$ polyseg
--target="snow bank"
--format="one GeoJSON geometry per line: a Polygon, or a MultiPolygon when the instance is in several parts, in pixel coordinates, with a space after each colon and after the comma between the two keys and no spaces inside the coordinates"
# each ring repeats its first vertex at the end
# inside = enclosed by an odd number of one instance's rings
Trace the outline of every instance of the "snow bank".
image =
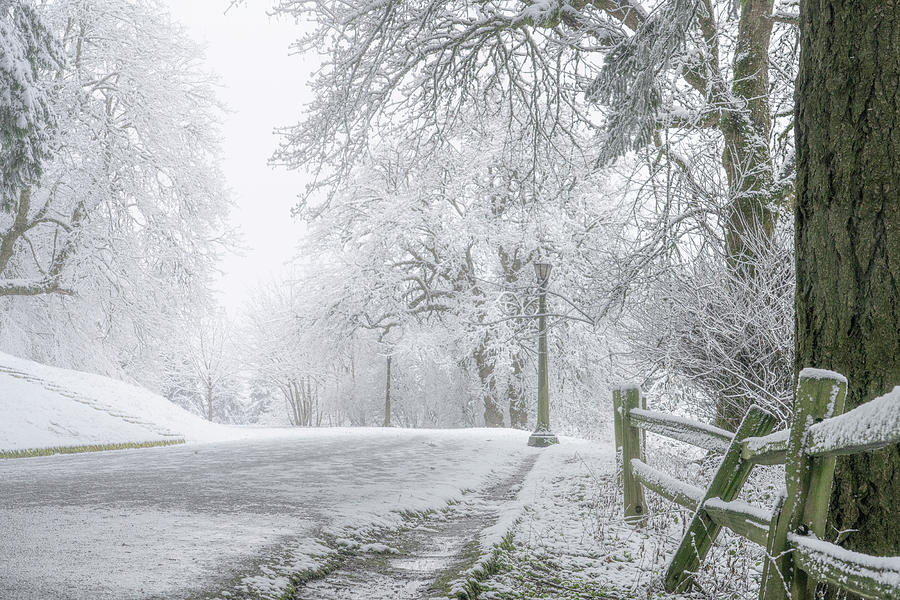
{"type": "MultiPolygon", "coordinates": [[[[483,551],[491,552],[490,542],[499,543],[507,533],[512,533],[512,541],[499,559],[506,566],[481,584],[483,598],[514,597],[558,598],[565,597],[611,597],[620,598],[655,597],[670,540],[626,524],[621,511],[621,489],[617,482],[616,452],[613,444],[562,438],[559,445],[541,450],[541,455],[526,479],[518,496],[503,509],[501,521],[493,528],[486,530],[482,538],[483,551]],[[535,565],[547,565],[545,570],[535,570],[535,565]]],[[[676,522],[671,528],[680,532],[682,526],[676,522]]],[[[666,516],[666,524],[672,524],[671,516],[666,516]]],[[[459,581],[453,590],[460,591],[459,581]]]]}
{"type": "Polygon", "coordinates": [[[143,388],[110,378],[88,373],[51,367],[0,352],[0,450],[16,450],[80,445],[158,441],[177,439],[189,441],[217,441],[286,435],[291,430],[226,426],[210,423],[170,402],[163,397],[143,388]]]}
{"type": "Polygon", "coordinates": [[[482,531],[479,542],[483,555],[489,555],[494,547],[502,542],[505,536],[513,530],[516,524],[523,516],[525,511],[539,494],[546,481],[558,474],[561,458],[572,454],[572,446],[589,443],[578,439],[561,436],[560,444],[541,449],[539,458],[529,473],[515,497],[506,503],[496,523],[482,531]]]}

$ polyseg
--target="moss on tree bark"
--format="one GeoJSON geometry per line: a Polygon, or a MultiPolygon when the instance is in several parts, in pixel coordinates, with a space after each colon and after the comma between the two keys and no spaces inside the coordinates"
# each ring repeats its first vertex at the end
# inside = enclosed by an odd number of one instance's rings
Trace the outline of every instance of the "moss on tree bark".
{"type": "MultiPolygon", "coordinates": [[[[900,139],[900,0],[867,0],[853,3],[834,0],[807,0],[801,7],[801,58],[796,90],[797,204],[795,213],[797,282],[796,311],[796,369],[808,366],[834,369],[849,378],[848,410],[900,385],[900,139]]],[[[900,546],[900,454],[896,446],[877,452],[838,459],[830,510],[830,537],[842,530],[841,545],[875,555],[896,555],[900,546]]]]}

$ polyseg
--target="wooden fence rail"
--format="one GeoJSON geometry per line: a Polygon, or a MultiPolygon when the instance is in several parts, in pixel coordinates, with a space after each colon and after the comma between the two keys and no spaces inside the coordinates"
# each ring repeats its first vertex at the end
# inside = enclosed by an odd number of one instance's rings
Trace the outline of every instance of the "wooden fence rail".
{"type": "Polygon", "coordinates": [[[634,408],[629,411],[629,421],[632,426],[651,432],[659,434],[712,451],[723,453],[728,449],[733,439],[733,434],[721,429],[708,425],[656,411],[634,408]]]}
{"type": "Polygon", "coordinates": [[[781,464],[785,464],[788,440],[790,430],[782,430],[763,437],[752,437],[742,441],[742,458],[750,461],[756,464],[764,464],[768,465],[781,464]]]}
{"type": "Polygon", "coordinates": [[[615,440],[621,467],[626,521],[640,527],[648,516],[643,493],[644,487],[694,512],[682,541],[669,562],[665,579],[667,592],[687,590],[722,526],[767,549],[759,600],[810,600],[815,597],[815,582],[826,582],[865,598],[900,600],[900,557],[876,557],[849,551],[823,540],[836,456],[871,451],[900,442],[900,388],[843,414],[848,381],[837,372],[805,368],[799,376],[792,428],[772,433],[776,417],[753,405],[735,433],[661,412],[649,410],[637,386],[624,387],[613,391],[615,440]],[[666,436],[723,455],[722,461],[706,490],[676,479],[650,466],[644,459],[644,431],[666,436]],[[785,464],[786,490],[773,507],[760,508],[735,499],[755,465],[785,464]]]}

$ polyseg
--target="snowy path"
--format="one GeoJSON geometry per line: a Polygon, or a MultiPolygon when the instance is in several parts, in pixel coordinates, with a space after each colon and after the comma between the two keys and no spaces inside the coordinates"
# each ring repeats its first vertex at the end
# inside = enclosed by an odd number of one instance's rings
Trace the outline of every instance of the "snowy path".
{"type": "Polygon", "coordinates": [[[481,556],[478,551],[482,532],[496,523],[504,510],[515,500],[523,482],[537,459],[536,454],[523,461],[518,469],[488,488],[478,492],[468,492],[460,503],[455,503],[435,513],[424,516],[408,529],[395,532],[384,540],[387,552],[357,554],[326,577],[314,580],[298,589],[294,596],[296,600],[421,600],[428,598],[445,599],[450,596],[450,585],[481,556]]]}
{"type": "Polygon", "coordinates": [[[214,597],[225,590],[275,593],[287,584],[287,575],[320,566],[329,549],[325,540],[371,536],[403,524],[401,510],[439,509],[466,487],[478,492],[521,474],[535,452],[525,447],[526,433],[501,430],[431,431],[389,430],[306,430],[279,439],[191,445],[170,448],[0,461],[0,598],[7,600],[48,598],[101,599],[214,597]]]}

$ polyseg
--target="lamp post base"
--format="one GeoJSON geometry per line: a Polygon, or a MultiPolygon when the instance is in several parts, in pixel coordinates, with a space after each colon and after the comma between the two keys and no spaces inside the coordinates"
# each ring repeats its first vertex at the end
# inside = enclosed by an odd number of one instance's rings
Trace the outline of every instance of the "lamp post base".
{"type": "Polygon", "coordinates": [[[559,443],[559,440],[556,435],[548,431],[542,431],[538,432],[535,432],[530,435],[527,445],[533,447],[547,447],[559,443]]]}

